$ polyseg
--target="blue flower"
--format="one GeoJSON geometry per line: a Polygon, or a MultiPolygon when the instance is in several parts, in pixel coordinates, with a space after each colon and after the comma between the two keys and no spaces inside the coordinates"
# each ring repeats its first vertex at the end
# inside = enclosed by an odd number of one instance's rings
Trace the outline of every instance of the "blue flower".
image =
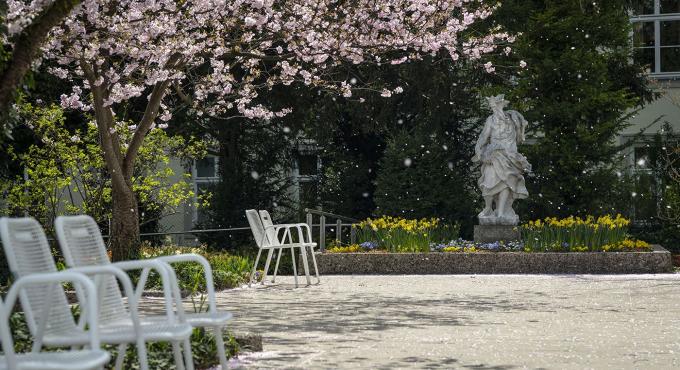
{"type": "Polygon", "coordinates": [[[444,248],[448,246],[447,245],[442,243],[431,243],[430,246],[430,250],[433,251],[440,251],[444,248]]]}
{"type": "Polygon", "coordinates": [[[376,249],[378,246],[378,244],[374,242],[368,241],[361,243],[360,246],[365,249],[370,250],[376,249]]]}

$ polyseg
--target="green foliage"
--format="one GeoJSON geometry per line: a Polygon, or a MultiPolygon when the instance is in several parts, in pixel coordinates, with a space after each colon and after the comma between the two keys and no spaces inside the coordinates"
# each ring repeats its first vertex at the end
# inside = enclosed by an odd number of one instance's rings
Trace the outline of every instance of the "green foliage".
{"type": "MultiPolygon", "coordinates": [[[[202,254],[209,262],[213,271],[214,286],[217,291],[237,287],[248,281],[253,261],[247,257],[231,255],[225,252],[208,253],[204,247],[185,247],[173,246],[153,247],[146,244],[141,247],[141,258],[152,258],[160,256],[190,253],[202,254]]],[[[197,293],[206,292],[205,277],[201,266],[194,263],[177,263],[173,264],[181,290],[189,293],[192,297],[197,293]]],[[[151,274],[146,285],[146,289],[162,289],[162,284],[160,278],[157,274],[151,274]]]]}
{"type": "MultiPolygon", "coordinates": [[[[195,365],[197,369],[203,369],[215,366],[218,361],[214,335],[211,331],[207,331],[203,328],[194,328],[191,337],[191,343],[193,359],[195,365]]],[[[150,369],[176,369],[171,343],[167,342],[153,342],[147,345],[147,351],[149,366],[150,369]]],[[[126,357],[123,368],[128,369],[139,369],[137,352],[135,346],[129,346],[126,353],[126,357]]],[[[233,335],[226,333],[223,336],[228,357],[232,357],[239,353],[239,346],[233,335]]],[[[114,360],[117,353],[115,346],[107,346],[107,349],[111,354],[114,360]]],[[[113,360],[106,368],[113,369],[113,360]]]]}
{"type": "MultiPolygon", "coordinates": [[[[64,114],[60,108],[54,105],[42,107],[24,103],[19,107],[26,124],[41,141],[32,145],[20,153],[10,146],[8,154],[25,168],[25,175],[5,180],[1,187],[7,196],[4,213],[10,215],[19,215],[27,212],[49,228],[54,218],[61,214],[89,214],[100,224],[105,225],[107,219],[111,217],[111,185],[98,140],[98,133],[93,121],[89,122],[86,127],[73,129],[66,127],[64,114]]],[[[153,129],[139,152],[136,169],[132,179],[133,187],[141,206],[141,224],[156,222],[161,216],[175,212],[180,205],[193,201],[194,197],[188,174],[176,173],[170,166],[170,152],[175,158],[187,160],[205,155],[205,144],[194,140],[186,140],[178,136],[168,136],[162,129],[153,129]]],[[[124,139],[132,135],[132,129],[121,122],[116,128],[124,139]]]]}
{"type": "MultiPolygon", "coordinates": [[[[632,228],[632,233],[638,237],[663,246],[674,253],[680,253],[680,137],[672,128],[670,122],[666,122],[655,136],[647,139],[645,145],[646,153],[644,170],[637,175],[638,185],[648,185],[635,187],[636,197],[629,199],[635,208],[637,218],[637,211],[647,211],[645,222],[639,223],[632,228]]],[[[680,109],[680,102],[675,103],[680,109]]]]}
{"type": "MultiPolygon", "coordinates": [[[[210,199],[210,205],[199,218],[197,227],[207,229],[241,227],[247,224],[244,209],[264,209],[275,210],[284,214],[292,209],[288,191],[290,184],[289,170],[292,165],[292,156],[295,142],[289,133],[285,133],[280,125],[259,121],[236,121],[222,122],[216,121],[210,123],[211,136],[216,139],[220,180],[209,187],[211,193],[220,195],[210,199]]],[[[254,246],[248,233],[206,233],[199,236],[200,241],[213,250],[233,250],[244,245],[254,246]]]]}
{"type": "MultiPolygon", "coordinates": [[[[214,334],[202,328],[195,328],[192,333],[191,338],[192,353],[196,368],[201,369],[213,366],[218,362],[214,334]]],[[[150,369],[176,369],[173,356],[171,344],[167,342],[155,342],[147,344],[147,351],[150,369]]],[[[24,317],[23,313],[17,312],[10,315],[10,326],[13,336],[15,352],[19,353],[30,352],[32,347],[32,338],[24,317]]],[[[128,346],[123,369],[139,369],[137,353],[135,346],[128,346]]],[[[223,335],[228,358],[238,354],[239,346],[233,335],[227,333],[223,335]]],[[[117,353],[117,346],[104,346],[104,349],[111,353],[112,360],[105,368],[112,369],[117,353]]],[[[46,350],[56,350],[47,348],[46,350]]]]}
{"type": "Polygon", "coordinates": [[[358,218],[374,215],[390,214],[416,218],[437,216],[451,222],[460,222],[464,233],[471,234],[477,196],[473,193],[474,175],[468,161],[473,155],[474,142],[479,126],[477,121],[483,114],[478,96],[477,86],[488,84],[489,75],[469,65],[447,61],[437,56],[398,66],[365,66],[349,70],[347,79],[379,81],[383,86],[403,86],[404,92],[385,99],[374,92],[358,92],[350,98],[334,97],[319,101],[310,115],[308,132],[324,149],[323,154],[322,205],[325,210],[358,218]],[[406,169],[403,162],[407,158],[412,158],[413,166],[406,169]],[[447,190],[429,191],[433,188],[447,190]]]}
{"type": "Polygon", "coordinates": [[[504,89],[511,89],[510,100],[518,111],[523,112],[530,123],[530,135],[536,139],[520,149],[533,165],[534,176],[527,183],[531,197],[525,202],[519,202],[530,219],[551,216],[599,214],[612,212],[620,195],[612,191],[617,188],[617,153],[621,149],[614,140],[624,127],[632,109],[652,99],[653,95],[646,84],[643,66],[634,61],[630,38],[629,15],[624,1],[606,1],[584,2],[551,0],[541,1],[509,0],[504,3],[495,15],[497,21],[519,36],[513,46],[513,53],[517,66],[522,59],[527,63],[527,68],[516,73],[512,79],[515,85],[509,85],[504,89]]]}
{"type": "Polygon", "coordinates": [[[375,206],[374,200],[375,186],[375,180],[378,166],[377,162],[382,157],[384,149],[384,137],[379,133],[367,131],[360,126],[366,124],[365,119],[357,111],[355,116],[343,111],[356,109],[356,103],[346,102],[334,102],[323,108],[329,110],[314,118],[318,120],[310,125],[335,119],[336,128],[326,133],[313,133],[323,149],[320,154],[322,165],[319,181],[318,199],[303,199],[303,206],[312,208],[321,204],[323,209],[338,214],[345,215],[360,219],[372,216],[375,206]],[[325,114],[334,115],[338,114],[337,118],[326,117],[325,114]]]}
{"type": "Polygon", "coordinates": [[[411,132],[401,131],[394,134],[388,142],[385,154],[380,163],[380,169],[376,181],[376,213],[396,215],[408,218],[439,217],[445,220],[465,224],[469,229],[474,221],[477,197],[472,174],[467,169],[463,169],[463,162],[470,160],[460,155],[460,148],[456,151],[452,138],[445,136],[436,136],[425,130],[416,130],[411,132]]]}

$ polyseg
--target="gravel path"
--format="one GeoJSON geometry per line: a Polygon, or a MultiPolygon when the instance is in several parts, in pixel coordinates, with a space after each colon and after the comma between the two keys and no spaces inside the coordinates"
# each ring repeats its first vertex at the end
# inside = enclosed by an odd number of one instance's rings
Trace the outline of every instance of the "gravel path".
{"type": "Polygon", "coordinates": [[[680,369],[680,275],[568,276],[530,276],[480,275],[432,276],[324,276],[321,284],[293,290],[291,277],[283,277],[283,284],[219,292],[219,305],[235,313],[233,330],[261,333],[265,352],[243,356],[238,364],[245,368],[361,368],[384,369],[404,368],[519,369],[680,369]]]}

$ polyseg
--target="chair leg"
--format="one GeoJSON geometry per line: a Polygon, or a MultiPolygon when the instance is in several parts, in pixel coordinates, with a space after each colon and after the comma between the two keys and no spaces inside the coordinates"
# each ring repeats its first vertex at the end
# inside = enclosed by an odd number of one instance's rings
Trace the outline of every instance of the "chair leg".
{"type": "Polygon", "coordinates": [[[263,250],[259,249],[256,259],[254,263],[250,278],[249,280],[248,287],[250,287],[254,277],[256,270],[257,265],[259,261],[260,256],[262,251],[263,250]]]}
{"type": "Polygon", "coordinates": [[[273,276],[272,283],[274,283],[277,274],[278,268],[282,253],[283,253],[283,249],[278,249],[278,254],[277,259],[273,276]]]}
{"type": "Polygon", "coordinates": [[[183,343],[184,349],[184,361],[186,368],[186,370],[194,370],[194,365],[192,351],[190,338],[186,338],[183,343]]]}
{"type": "Polygon", "coordinates": [[[314,251],[312,246],[308,247],[310,248],[312,259],[315,271],[316,278],[317,280],[317,284],[320,284],[320,278],[318,270],[317,262],[315,256],[314,251]]]}
{"type": "Polygon", "coordinates": [[[227,359],[226,358],[225,347],[222,335],[223,332],[221,327],[217,326],[213,328],[216,340],[216,345],[220,364],[223,370],[226,370],[228,367],[227,359]]]}
{"type": "Polygon", "coordinates": [[[185,370],[184,361],[183,356],[182,358],[181,348],[179,342],[175,341],[172,341],[172,346],[174,359],[176,366],[177,370],[185,370]]]}
{"type": "Polygon", "coordinates": [[[299,285],[298,284],[298,278],[296,264],[294,250],[294,248],[290,248],[291,252],[293,268],[294,272],[295,285],[296,289],[299,285]]]}
{"type": "Polygon", "coordinates": [[[138,339],[137,342],[137,349],[140,366],[140,369],[144,370],[148,370],[149,367],[148,362],[148,357],[147,353],[146,344],[143,339],[138,339]]]}
{"type": "Polygon", "coordinates": [[[307,286],[311,285],[311,284],[308,261],[307,254],[307,249],[305,246],[301,246],[300,249],[302,257],[303,267],[304,267],[307,286]]]}
{"type": "Polygon", "coordinates": [[[264,271],[261,284],[264,285],[268,272],[273,253],[273,249],[270,249],[266,260],[264,271]]]}
{"type": "MultiPolygon", "coordinates": [[[[122,370],[126,353],[127,345],[126,343],[122,343],[118,345],[117,349],[118,351],[114,367],[115,370],[122,370]]],[[[141,356],[140,358],[140,364],[141,362],[141,356]]]]}

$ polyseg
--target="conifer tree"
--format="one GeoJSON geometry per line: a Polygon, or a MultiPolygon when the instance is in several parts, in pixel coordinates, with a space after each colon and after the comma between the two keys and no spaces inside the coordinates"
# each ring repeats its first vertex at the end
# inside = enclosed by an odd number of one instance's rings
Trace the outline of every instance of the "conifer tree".
{"type": "Polygon", "coordinates": [[[618,186],[618,155],[621,143],[616,141],[617,136],[626,125],[632,109],[639,108],[653,98],[643,74],[644,67],[634,59],[630,34],[629,15],[626,10],[626,1],[615,1],[509,0],[498,10],[496,20],[518,36],[511,53],[522,65],[526,64],[511,81],[515,81],[510,99],[518,110],[522,111],[530,123],[530,133],[535,139],[522,149],[533,166],[534,175],[527,182],[531,196],[526,202],[521,202],[527,209],[521,216],[531,218],[554,216],[610,213],[622,210],[621,196],[614,191],[618,186]]]}

